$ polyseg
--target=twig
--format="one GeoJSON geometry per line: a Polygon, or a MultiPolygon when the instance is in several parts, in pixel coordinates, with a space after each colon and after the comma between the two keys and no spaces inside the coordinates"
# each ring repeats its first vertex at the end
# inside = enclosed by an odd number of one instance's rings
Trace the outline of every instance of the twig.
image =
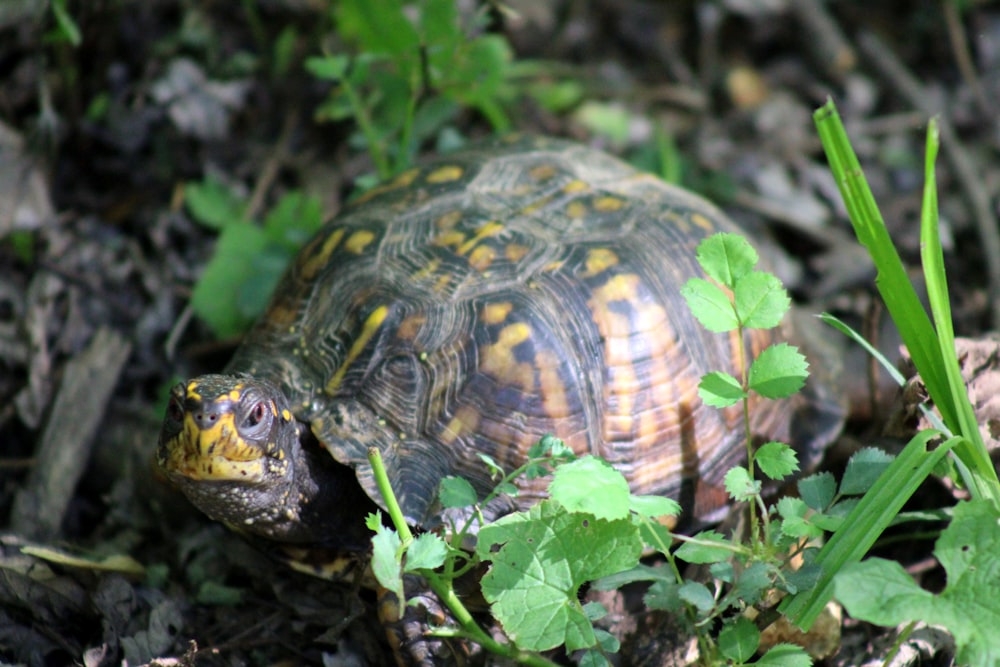
{"type": "Polygon", "coordinates": [[[958,182],[968,199],[983,247],[983,255],[987,267],[990,317],[993,327],[1000,323],[1000,234],[990,206],[990,196],[983,186],[981,172],[973,158],[960,141],[944,110],[934,108],[929,95],[923,86],[890,49],[873,33],[865,31],[858,36],[858,45],[866,58],[908,102],[929,116],[940,115],[939,128],[945,154],[956,174],[958,182]]]}
{"type": "Polygon", "coordinates": [[[981,114],[988,119],[995,117],[994,109],[992,108],[976,71],[959,14],[958,3],[952,2],[942,2],[941,4],[946,22],[947,30],[956,63],[963,78],[972,91],[981,114]]]}
{"type": "Polygon", "coordinates": [[[807,37],[805,41],[808,48],[813,51],[818,61],[825,64],[830,73],[839,78],[856,67],[857,57],[840,27],[828,12],[825,3],[814,0],[798,0],[789,4],[791,11],[802,25],[807,37]]]}

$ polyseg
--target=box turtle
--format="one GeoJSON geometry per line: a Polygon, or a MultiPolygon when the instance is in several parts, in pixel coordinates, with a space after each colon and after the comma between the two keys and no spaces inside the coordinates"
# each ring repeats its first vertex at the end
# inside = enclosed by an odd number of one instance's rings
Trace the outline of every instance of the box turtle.
{"type": "MultiPolygon", "coordinates": [[[[555,139],[512,138],[435,159],[369,191],[332,220],[304,247],[223,374],[198,377],[174,387],[156,453],[159,467],[205,514],[243,532],[282,542],[365,550],[364,513],[380,501],[367,458],[368,447],[379,448],[406,518],[417,526],[432,526],[440,516],[434,497],[444,475],[464,476],[483,494],[494,484],[477,453],[486,453],[510,471],[543,435],[554,434],[578,452],[598,454],[622,471],[635,493],[672,495],[694,518],[705,519],[724,504],[723,474],[744,455],[742,409],[720,410],[703,405],[696,391],[701,374],[716,370],[734,372],[735,338],[706,332],[690,315],[678,288],[691,277],[703,275],[695,259],[695,247],[707,234],[739,229],[709,202],[590,148],[555,139]]],[[[839,429],[843,410],[814,376],[801,397],[751,406],[752,432],[762,438],[789,440],[801,452],[817,452],[839,429]]],[[[783,331],[750,331],[746,340],[752,353],[795,335],[791,324],[783,331]]],[[[524,508],[542,496],[544,480],[525,481],[510,506],[524,508]]]]}

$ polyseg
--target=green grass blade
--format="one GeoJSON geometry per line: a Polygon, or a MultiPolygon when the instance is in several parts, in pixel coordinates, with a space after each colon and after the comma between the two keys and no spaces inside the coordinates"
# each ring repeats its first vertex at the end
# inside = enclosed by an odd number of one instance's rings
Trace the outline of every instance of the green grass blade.
{"type": "Polygon", "coordinates": [[[801,628],[809,628],[833,595],[833,577],[847,564],[860,561],[924,480],[961,438],[954,437],[933,449],[928,449],[928,442],[941,434],[933,430],[925,430],[917,434],[887,468],[846,518],[842,527],[834,533],[817,555],[815,562],[821,569],[821,575],[815,587],[802,593],[786,598],[779,607],[780,611],[801,628]]]}

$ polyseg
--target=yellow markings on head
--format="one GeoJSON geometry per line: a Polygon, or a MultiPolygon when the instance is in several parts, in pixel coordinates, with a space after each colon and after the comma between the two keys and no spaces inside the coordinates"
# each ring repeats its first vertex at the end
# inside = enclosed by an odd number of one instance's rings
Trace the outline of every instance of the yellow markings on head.
{"type": "Polygon", "coordinates": [[[442,441],[446,444],[450,445],[461,436],[474,431],[478,427],[480,419],[480,413],[476,408],[470,405],[464,405],[458,408],[453,418],[450,420],[441,436],[442,441]]]}
{"type": "Polygon", "coordinates": [[[584,181],[576,179],[569,182],[562,188],[563,192],[569,194],[585,192],[590,190],[590,185],[584,181]]]}
{"type": "Polygon", "coordinates": [[[716,227],[709,218],[701,214],[702,213],[693,212],[690,217],[691,221],[697,226],[706,231],[711,233],[716,231],[716,227]]]}
{"type": "Polygon", "coordinates": [[[528,324],[521,322],[515,322],[502,328],[495,343],[484,346],[482,350],[479,367],[480,371],[496,379],[501,385],[521,387],[526,392],[534,391],[535,386],[535,366],[531,363],[518,361],[514,351],[515,347],[529,339],[532,332],[528,324]]]}
{"type": "Polygon", "coordinates": [[[443,231],[453,229],[462,218],[463,214],[461,210],[455,209],[439,217],[434,224],[437,229],[443,231]]]}
{"type": "Polygon", "coordinates": [[[237,386],[229,392],[228,396],[228,400],[235,403],[239,401],[241,396],[241,387],[237,386]]]}
{"type": "Polygon", "coordinates": [[[496,235],[505,228],[502,223],[495,221],[490,221],[481,226],[473,237],[466,241],[456,249],[456,253],[460,255],[465,255],[482,240],[496,235]]]}
{"type": "Polygon", "coordinates": [[[325,387],[326,393],[332,395],[337,391],[348,369],[352,365],[375,335],[388,315],[389,307],[384,305],[375,309],[364,322],[360,333],[352,345],[343,361],[325,387]]]}
{"type": "Polygon", "coordinates": [[[606,248],[594,248],[588,251],[585,263],[585,271],[582,275],[585,277],[593,277],[615,266],[619,263],[619,259],[616,253],[610,249],[606,248]]]}
{"type": "Polygon", "coordinates": [[[496,251],[492,246],[482,245],[475,248],[470,254],[468,260],[471,267],[480,272],[484,272],[489,268],[496,256],[496,251]]]}
{"type": "Polygon", "coordinates": [[[337,228],[323,241],[318,250],[314,251],[310,247],[310,255],[306,261],[301,264],[300,273],[303,280],[310,280],[314,278],[319,269],[326,265],[330,256],[342,240],[346,230],[343,228],[337,228]]]}
{"type": "Polygon", "coordinates": [[[293,417],[291,413],[288,409],[283,409],[281,413],[281,417],[286,421],[292,422],[293,417]]]}
{"type": "Polygon", "coordinates": [[[202,397],[198,391],[199,385],[198,381],[191,381],[186,387],[186,397],[192,399],[200,401],[202,397]]]}
{"type": "Polygon", "coordinates": [[[351,234],[346,241],[344,245],[345,249],[353,254],[358,255],[362,254],[370,243],[374,240],[375,236],[373,231],[365,229],[359,229],[351,234]]]}
{"type": "Polygon", "coordinates": [[[512,302],[500,302],[487,304],[480,315],[480,320],[487,324],[498,324],[506,320],[513,307],[512,302]]]}
{"type": "Polygon", "coordinates": [[[540,182],[551,179],[557,172],[557,166],[550,164],[543,164],[534,167],[529,170],[529,176],[535,181],[540,182]]]}
{"type": "Polygon", "coordinates": [[[607,195],[597,198],[594,202],[594,208],[600,212],[616,212],[623,208],[625,201],[618,197],[607,195]]]}
{"type": "Polygon", "coordinates": [[[181,475],[193,480],[231,480],[252,481],[264,475],[263,451],[257,446],[247,442],[240,437],[235,427],[233,411],[220,412],[209,428],[200,428],[191,411],[185,414],[181,431],[169,445],[164,467],[170,473],[181,475]]]}
{"type": "Polygon", "coordinates": [[[426,182],[433,184],[445,183],[457,180],[463,175],[464,169],[458,165],[444,165],[428,173],[425,178],[426,182]]]}

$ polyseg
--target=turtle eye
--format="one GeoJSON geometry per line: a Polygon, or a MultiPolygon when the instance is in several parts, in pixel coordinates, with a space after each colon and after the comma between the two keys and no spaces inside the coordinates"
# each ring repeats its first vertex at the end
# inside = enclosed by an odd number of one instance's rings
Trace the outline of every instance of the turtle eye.
{"type": "Polygon", "coordinates": [[[268,408],[266,401],[258,400],[250,405],[243,418],[241,425],[241,430],[253,432],[266,430],[269,426],[269,422],[268,418],[271,412],[268,408]]]}

